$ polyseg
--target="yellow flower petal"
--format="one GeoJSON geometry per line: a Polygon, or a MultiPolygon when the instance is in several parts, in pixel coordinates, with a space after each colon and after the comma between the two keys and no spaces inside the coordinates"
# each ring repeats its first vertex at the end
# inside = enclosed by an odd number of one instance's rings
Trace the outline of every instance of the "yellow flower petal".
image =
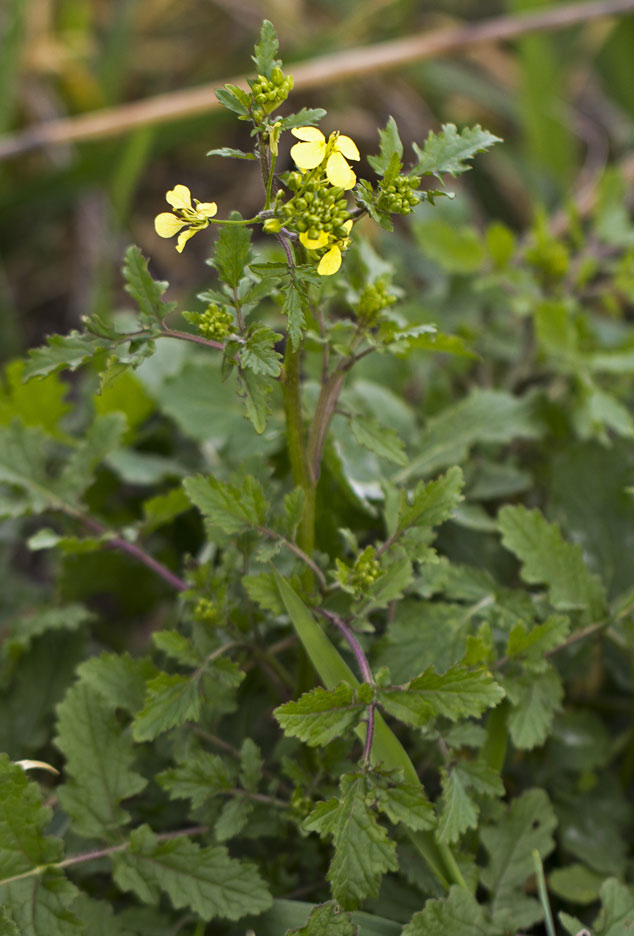
{"type": "Polygon", "coordinates": [[[325,142],[325,138],[322,132],[316,127],[309,126],[307,127],[292,128],[291,131],[292,135],[301,140],[311,142],[325,142]]]}
{"type": "Polygon", "coordinates": [[[217,204],[214,202],[209,203],[197,202],[195,210],[197,215],[201,215],[206,218],[210,218],[215,216],[217,212],[217,204]]]}
{"type": "Polygon", "coordinates": [[[179,231],[187,222],[179,218],[175,215],[171,213],[165,212],[156,216],[154,224],[156,233],[163,238],[170,238],[179,231]]]}
{"type": "Polygon", "coordinates": [[[343,226],[347,233],[349,234],[353,226],[353,219],[350,219],[345,222],[344,222],[343,226]]]}
{"type": "Polygon", "coordinates": [[[325,140],[317,142],[300,142],[291,147],[290,153],[292,158],[300,170],[306,171],[316,167],[321,163],[326,149],[325,140]]]}
{"type": "MultiPolygon", "coordinates": [[[[326,167],[326,174],[329,181],[333,186],[339,187],[345,190],[353,188],[356,182],[356,175],[350,167],[343,156],[338,152],[333,152],[329,158],[326,167]]],[[[307,144],[297,144],[301,146],[307,144]]]]}
{"type": "Polygon", "coordinates": [[[314,250],[325,246],[328,242],[329,238],[327,233],[322,231],[319,234],[318,238],[314,239],[310,239],[307,232],[300,233],[299,238],[300,242],[308,249],[314,250]]]}
{"type": "Polygon", "coordinates": [[[184,185],[178,184],[171,190],[166,193],[166,200],[174,209],[192,209],[190,189],[184,185]]]}
{"type": "Polygon", "coordinates": [[[341,265],[342,259],[341,251],[337,245],[334,245],[322,258],[317,269],[318,274],[324,276],[332,275],[337,272],[341,265]]]}
{"type": "Polygon", "coordinates": [[[335,149],[348,159],[356,160],[360,160],[360,154],[354,141],[349,137],[345,135],[340,135],[337,139],[335,146],[335,149]]]}
{"type": "Polygon", "coordinates": [[[181,254],[186,243],[200,228],[189,228],[180,234],[177,241],[176,250],[181,254]]]}

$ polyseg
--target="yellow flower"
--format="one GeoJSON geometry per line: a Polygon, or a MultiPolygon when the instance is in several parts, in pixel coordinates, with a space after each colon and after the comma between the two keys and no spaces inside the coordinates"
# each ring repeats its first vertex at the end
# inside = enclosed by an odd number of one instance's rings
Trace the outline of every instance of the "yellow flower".
{"type": "Polygon", "coordinates": [[[356,182],[356,176],[346,160],[359,160],[360,156],[357,146],[351,138],[336,132],[330,135],[328,142],[319,128],[309,127],[292,128],[291,133],[301,141],[291,148],[291,156],[300,170],[304,172],[317,167],[328,154],[326,165],[326,175],[330,183],[345,190],[353,188],[356,182]]]}
{"type": "MultiPolygon", "coordinates": [[[[318,274],[324,276],[332,275],[337,272],[341,265],[342,259],[342,253],[348,246],[350,242],[349,238],[334,242],[330,248],[321,258],[317,270],[318,274]]],[[[309,249],[318,249],[325,246],[330,242],[330,238],[328,234],[324,232],[320,232],[318,239],[310,239],[307,233],[303,233],[299,235],[300,242],[309,249]]],[[[343,224],[348,234],[351,230],[353,223],[351,218],[343,224]]]]}
{"type": "Polygon", "coordinates": [[[169,238],[180,231],[176,246],[177,252],[182,252],[186,242],[198,231],[206,228],[209,224],[209,219],[215,216],[217,212],[217,206],[215,202],[208,203],[200,202],[195,198],[195,207],[192,206],[191,193],[187,186],[179,184],[166,193],[166,200],[174,209],[174,213],[166,212],[159,214],[155,219],[155,229],[158,235],[165,238],[169,238]]]}

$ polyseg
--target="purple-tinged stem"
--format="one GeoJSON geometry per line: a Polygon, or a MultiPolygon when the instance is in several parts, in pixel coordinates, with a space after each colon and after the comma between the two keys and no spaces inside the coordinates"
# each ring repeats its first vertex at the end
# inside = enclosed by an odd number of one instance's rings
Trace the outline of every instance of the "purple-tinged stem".
{"type": "MultiPolygon", "coordinates": [[[[186,591],[189,587],[188,583],[179,577],[160,562],[152,557],[140,547],[119,536],[114,536],[104,541],[104,547],[119,549],[134,557],[161,577],[166,582],[179,591],[186,591]]],[[[82,516],[81,518],[85,525],[100,535],[108,532],[106,527],[90,517],[82,516]]]]}

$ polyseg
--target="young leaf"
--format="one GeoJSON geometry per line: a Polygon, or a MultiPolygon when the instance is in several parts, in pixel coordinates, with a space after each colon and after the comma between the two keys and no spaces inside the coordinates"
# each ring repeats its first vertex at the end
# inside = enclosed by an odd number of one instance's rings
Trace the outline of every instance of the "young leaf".
{"type": "Polygon", "coordinates": [[[508,728],[514,744],[519,749],[529,750],[544,743],[550,731],[554,715],[560,708],[564,693],[560,677],[552,666],[548,666],[543,672],[527,672],[518,677],[510,678],[503,683],[512,706],[508,719],[508,728]]]}
{"type": "Polygon", "coordinates": [[[439,840],[450,843],[456,842],[467,828],[476,828],[480,809],[470,792],[484,796],[493,796],[498,797],[504,795],[504,787],[497,772],[484,763],[472,762],[460,762],[444,773],[442,803],[438,829],[439,840]]]}
{"type": "Polygon", "coordinates": [[[287,316],[288,326],[288,333],[294,350],[297,350],[301,341],[305,324],[305,320],[303,304],[301,295],[294,283],[290,284],[286,293],[282,309],[282,313],[287,316]]]}
{"type": "MultiPolygon", "coordinates": [[[[250,250],[251,230],[246,226],[235,224],[222,225],[215,246],[215,252],[212,260],[212,264],[218,272],[220,279],[229,286],[232,290],[236,290],[241,279],[244,275],[244,271],[250,257],[250,250]]],[[[230,214],[230,220],[237,221],[242,220],[240,214],[235,211],[230,214]]]]}
{"type": "Polygon", "coordinates": [[[276,616],[284,612],[284,607],[280,599],[277,587],[272,573],[259,573],[261,574],[242,577],[242,584],[249,598],[257,604],[265,611],[269,611],[276,616]]]}
{"type": "Polygon", "coordinates": [[[230,858],[225,847],[201,847],[183,836],[160,842],[148,826],[143,826],[132,832],[130,853],[116,855],[114,873],[116,883],[124,890],[133,890],[144,900],[155,903],[158,889],[165,892],[176,909],[189,908],[205,921],[218,917],[234,920],[251,913],[256,915],[271,906],[272,899],[264,883],[252,865],[230,858]]]}
{"type": "Polygon", "coordinates": [[[197,667],[201,662],[200,655],[195,648],[191,640],[176,630],[163,630],[155,632],[152,636],[152,640],[155,646],[169,657],[187,667],[197,667]]]}
{"type": "Polygon", "coordinates": [[[128,822],[130,815],[120,806],[121,801],[135,795],[145,788],[147,781],[133,769],[134,756],[132,742],[128,732],[123,730],[113,711],[102,695],[85,683],[78,683],[68,691],[64,700],[57,708],[58,719],[56,745],[66,757],[65,773],[70,777],[59,789],[59,799],[64,810],[72,818],[76,832],[87,837],[105,837],[128,822]]]}
{"type": "Polygon", "coordinates": [[[377,701],[390,714],[402,721],[413,726],[423,726],[440,715],[454,721],[468,717],[479,717],[487,708],[495,706],[504,696],[504,691],[487,670],[468,670],[458,664],[440,676],[431,667],[404,687],[390,687],[379,689],[377,693],[377,701]]]}
{"type": "Polygon", "coordinates": [[[158,783],[168,792],[171,799],[189,799],[195,809],[201,806],[210,798],[224,792],[228,792],[234,787],[236,779],[234,765],[227,764],[221,757],[196,748],[174,768],[169,768],[157,776],[158,783]]]}
{"type": "Polygon", "coordinates": [[[384,130],[379,130],[380,146],[380,154],[377,156],[368,156],[368,162],[377,174],[383,176],[387,171],[392,158],[395,154],[398,159],[398,168],[397,175],[402,167],[402,163],[401,158],[403,154],[403,147],[394,118],[390,116],[384,130]]]}
{"type": "Polygon", "coordinates": [[[451,514],[457,505],[462,499],[461,491],[464,483],[462,471],[459,467],[454,467],[438,479],[427,484],[419,483],[413,493],[411,503],[407,503],[405,495],[403,495],[397,530],[400,533],[412,526],[432,528],[444,522],[451,514]]]}
{"type": "Polygon", "coordinates": [[[243,743],[241,749],[240,776],[240,781],[245,790],[252,793],[256,791],[262,777],[263,762],[261,752],[256,743],[251,738],[246,738],[243,743]]]}
{"type": "Polygon", "coordinates": [[[557,525],[549,523],[537,509],[529,511],[525,507],[508,505],[498,513],[498,524],[506,547],[515,554],[522,564],[522,577],[529,583],[542,583],[548,586],[550,602],[559,610],[585,609],[595,621],[605,613],[605,594],[601,581],[589,571],[579,545],[565,542],[557,525]]]}
{"type": "Polygon", "coordinates": [[[240,834],[246,825],[253,810],[253,802],[243,797],[236,796],[224,803],[219,815],[214,824],[214,833],[216,841],[222,843],[240,834]]]}
{"type": "Polygon", "coordinates": [[[486,912],[466,888],[454,886],[450,890],[448,896],[441,899],[428,900],[423,910],[416,914],[402,931],[402,936],[465,936],[502,936],[504,931],[490,921],[486,912]]]}
{"type": "Polygon", "coordinates": [[[200,475],[185,479],[182,484],[189,499],[201,512],[211,526],[217,526],[228,534],[234,534],[263,524],[266,518],[266,501],[260,484],[250,476],[246,478],[240,488],[218,480],[212,476],[204,477],[200,475]]]}
{"type": "Polygon", "coordinates": [[[168,287],[169,283],[155,281],[151,276],[148,269],[148,261],[137,246],[131,246],[126,250],[123,272],[126,283],[125,289],[137,302],[140,312],[139,317],[143,327],[152,330],[161,325],[163,319],[176,308],[176,303],[165,303],[162,298],[168,287]]]}
{"type": "Polygon", "coordinates": [[[318,687],[302,695],[299,700],[286,703],[275,709],[273,713],[286,735],[299,738],[310,746],[326,745],[349,730],[353,726],[357,724],[367,706],[366,702],[358,700],[355,689],[342,681],[335,689],[329,690],[318,687]]]}
{"type": "Polygon", "coordinates": [[[570,631],[570,622],[568,618],[562,615],[552,615],[544,623],[535,625],[528,631],[523,623],[516,624],[512,629],[509,634],[506,650],[506,656],[513,658],[521,658],[530,664],[531,670],[544,669],[548,666],[545,656],[564,642],[570,631]]]}
{"type": "Polygon", "coordinates": [[[311,108],[303,107],[300,111],[295,114],[288,115],[280,119],[282,131],[298,127],[314,125],[320,121],[327,113],[325,109],[321,108],[311,108]]]}
{"type": "Polygon", "coordinates": [[[248,116],[250,96],[242,89],[235,85],[227,84],[224,89],[216,89],[214,93],[221,105],[235,113],[241,116],[248,116]]]}
{"type": "Polygon", "coordinates": [[[229,147],[222,147],[220,148],[212,149],[206,153],[207,156],[216,155],[223,157],[230,157],[251,160],[255,160],[256,158],[255,154],[236,149],[229,147]]]}
{"type": "Polygon", "coordinates": [[[526,792],[514,801],[504,817],[494,826],[483,827],[480,834],[481,840],[489,855],[489,863],[482,873],[482,884],[493,894],[492,913],[494,922],[511,931],[521,928],[527,929],[542,918],[542,910],[537,900],[524,894],[522,889],[526,879],[534,873],[532,852],[536,849],[544,860],[555,846],[552,834],[556,825],[556,818],[546,793],[538,788],[526,792]]]}
{"type": "Polygon", "coordinates": [[[358,936],[358,927],[353,924],[349,914],[342,911],[334,900],[327,903],[315,906],[311,911],[305,926],[287,931],[286,936],[358,936]]]}
{"type": "Polygon", "coordinates": [[[275,381],[270,377],[257,374],[252,371],[240,370],[238,379],[240,388],[239,395],[241,397],[246,417],[250,420],[257,433],[261,434],[266,427],[267,418],[271,411],[268,399],[275,385],[275,381]]]}
{"type": "Polygon", "coordinates": [[[459,132],[454,124],[445,124],[437,135],[431,130],[422,149],[416,144],[412,145],[419,160],[410,171],[410,175],[433,174],[442,181],[442,174],[447,173],[453,176],[463,173],[472,167],[467,163],[475,154],[486,150],[501,140],[478,125],[464,128],[459,132]]]}
{"type": "Polygon", "coordinates": [[[152,740],[160,734],[188,721],[197,721],[200,711],[199,680],[182,675],[161,673],[147,683],[147,694],[144,707],[137,715],[133,724],[133,734],[136,741],[145,741],[152,740]]]}
{"type": "Polygon", "coordinates": [[[353,436],[358,444],[395,464],[402,466],[407,465],[408,461],[404,443],[393,428],[384,426],[375,418],[371,416],[355,416],[350,421],[353,436]]]}
{"type": "Polygon", "coordinates": [[[323,837],[332,836],[335,853],[328,870],[327,879],[331,882],[333,895],[345,909],[352,909],[368,896],[377,896],[383,873],[398,868],[395,843],[390,841],[385,830],[377,821],[367,802],[369,789],[367,778],[361,774],[343,774],[340,784],[341,797],[317,804],[304,823],[308,830],[317,831],[323,837]]]}
{"type": "Polygon", "coordinates": [[[276,32],[273,25],[270,21],[265,19],[262,24],[259,41],[255,44],[254,51],[252,58],[256,66],[257,73],[267,78],[271,78],[271,73],[274,67],[281,65],[281,61],[275,58],[278,51],[279,45],[276,32]]]}

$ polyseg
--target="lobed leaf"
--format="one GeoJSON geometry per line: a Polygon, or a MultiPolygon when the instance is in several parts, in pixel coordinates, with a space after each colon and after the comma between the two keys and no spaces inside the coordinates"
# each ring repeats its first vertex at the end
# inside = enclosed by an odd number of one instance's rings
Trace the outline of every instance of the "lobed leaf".
{"type": "Polygon", "coordinates": [[[439,715],[456,722],[459,718],[478,717],[488,708],[497,705],[505,695],[504,689],[495,681],[489,672],[483,669],[469,670],[457,664],[444,674],[437,674],[431,667],[404,687],[392,687],[382,688],[377,691],[377,701],[389,714],[411,726],[424,726],[439,715]]]}
{"type": "Polygon", "coordinates": [[[453,176],[463,173],[472,167],[467,163],[475,154],[486,150],[501,140],[478,125],[464,128],[459,132],[455,125],[450,123],[442,126],[441,131],[437,134],[431,131],[421,150],[417,144],[412,144],[418,160],[410,171],[411,175],[431,174],[440,179],[445,172],[453,176]]]}
{"type": "Polygon", "coordinates": [[[325,745],[344,734],[352,727],[357,724],[367,707],[367,703],[358,699],[356,689],[342,681],[336,688],[329,690],[318,687],[302,695],[299,700],[289,702],[277,707],[273,713],[286,735],[299,738],[310,746],[325,745]]]}
{"type": "Polygon", "coordinates": [[[196,721],[200,714],[200,704],[199,679],[175,674],[161,673],[147,682],[147,693],[143,709],[136,716],[132,728],[134,739],[139,742],[153,740],[160,734],[188,721],[196,721]]]}

